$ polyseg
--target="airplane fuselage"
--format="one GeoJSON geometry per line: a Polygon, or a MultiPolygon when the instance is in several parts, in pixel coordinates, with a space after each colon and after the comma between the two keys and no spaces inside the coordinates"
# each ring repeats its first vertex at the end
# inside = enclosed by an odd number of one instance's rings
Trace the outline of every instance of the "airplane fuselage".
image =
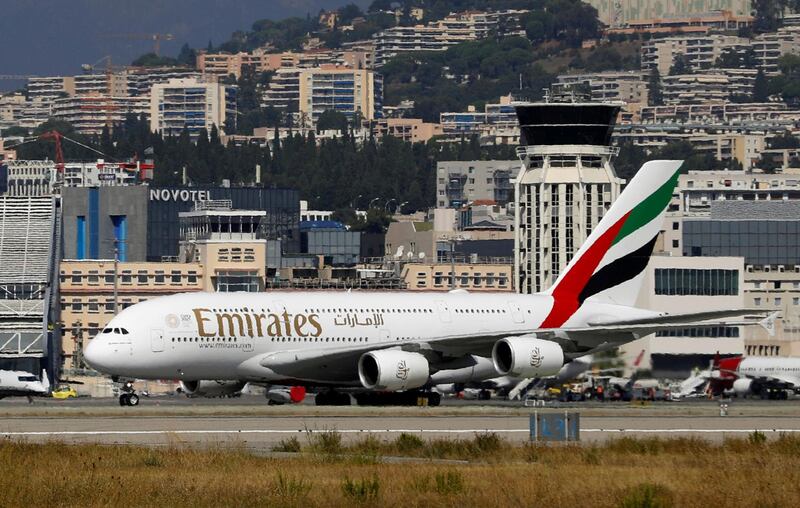
{"type": "MultiPolygon", "coordinates": [[[[465,339],[490,335],[519,335],[536,331],[554,305],[552,297],[544,295],[521,295],[509,293],[355,292],[286,292],[262,293],[191,293],[167,296],[140,303],[124,310],[93,340],[104,345],[86,351],[95,355],[102,349],[104,359],[94,358],[111,375],[144,379],[234,379],[269,382],[286,379],[260,365],[258,360],[268,353],[372,346],[385,348],[388,344],[423,343],[430,340],[452,337],[465,339]]],[[[569,324],[579,326],[593,320],[650,316],[653,312],[634,308],[587,302],[570,320],[569,324]]],[[[335,379],[336,383],[358,385],[357,376],[346,379],[335,379]]],[[[319,382],[332,381],[321,376],[319,382]]],[[[314,372],[307,379],[314,381],[314,372]]]]}

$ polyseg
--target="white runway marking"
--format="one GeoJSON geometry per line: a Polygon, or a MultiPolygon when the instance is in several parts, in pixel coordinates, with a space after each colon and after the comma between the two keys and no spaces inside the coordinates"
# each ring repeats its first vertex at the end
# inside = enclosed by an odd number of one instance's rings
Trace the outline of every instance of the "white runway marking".
{"type": "MultiPolygon", "coordinates": [[[[0,436],[9,437],[60,436],[134,435],[191,435],[214,434],[284,434],[323,433],[362,434],[399,433],[461,434],[488,433],[529,433],[531,429],[522,429],[280,429],[206,430],[128,430],[84,431],[36,431],[0,432],[0,436]]],[[[689,428],[669,429],[610,429],[588,428],[580,429],[581,433],[644,433],[665,434],[688,433],[751,433],[755,432],[770,433],[800,433],[800,429],[693,429],[689,428]]]]}

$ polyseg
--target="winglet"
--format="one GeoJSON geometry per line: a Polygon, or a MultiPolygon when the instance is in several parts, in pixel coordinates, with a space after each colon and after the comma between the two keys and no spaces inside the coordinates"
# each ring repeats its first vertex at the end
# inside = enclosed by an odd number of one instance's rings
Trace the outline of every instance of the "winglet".
{"type": "Polygon", "coordinates": [[[762,328],[766,330],[770,337],[775,337],[775,321],[779,314],[779,312],[777,311],[771,313],[759,322],[758,323],[762,328]]]}

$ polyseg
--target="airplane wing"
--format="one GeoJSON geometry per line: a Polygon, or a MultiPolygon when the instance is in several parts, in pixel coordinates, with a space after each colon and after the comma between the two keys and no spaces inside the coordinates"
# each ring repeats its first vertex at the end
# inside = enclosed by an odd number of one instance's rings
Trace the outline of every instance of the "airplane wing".
{"type": "Polygon", "coordinates": [[[418,353],[425,355],[433,368],[446,360],[470,354],[489,357],[496,341],[510,336],[527,336],[558,342],[564,350],[566,358],[571,359],[591,353],[612,349],[622,344],[662,330],[748,325],[758,324],[763,314],[758,315],[750,310],[728,310],[716,312],[658,316],[644,320],[607,322],[591,326],[541,329],[522,334],[516,333],[477,334],[466,336],[446,336],[422,342],[367,344],[356,346],[293,350],[265,354],[257,360],[261,366],[290,378],[327,382],[341,382],[357,380],[358,361],[362,354],[375,350],[395,348],[418,353]],[[727,318],[740,317],[733,321],[727,318]],[[717,319],[709,320],[709,315],[717,319]]]}

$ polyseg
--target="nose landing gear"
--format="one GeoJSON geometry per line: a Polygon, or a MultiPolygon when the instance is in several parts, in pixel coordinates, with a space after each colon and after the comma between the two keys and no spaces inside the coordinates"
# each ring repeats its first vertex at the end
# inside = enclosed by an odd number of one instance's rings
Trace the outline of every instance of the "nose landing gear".
{"type": "Polygon", "coordinates": [[[135,391],[134,387],[132,382],[128,381],[123,384],[121,388],[122,392],[119,397],[119,406],[137,406],[139,403],[139,398],[135,391]]]}

